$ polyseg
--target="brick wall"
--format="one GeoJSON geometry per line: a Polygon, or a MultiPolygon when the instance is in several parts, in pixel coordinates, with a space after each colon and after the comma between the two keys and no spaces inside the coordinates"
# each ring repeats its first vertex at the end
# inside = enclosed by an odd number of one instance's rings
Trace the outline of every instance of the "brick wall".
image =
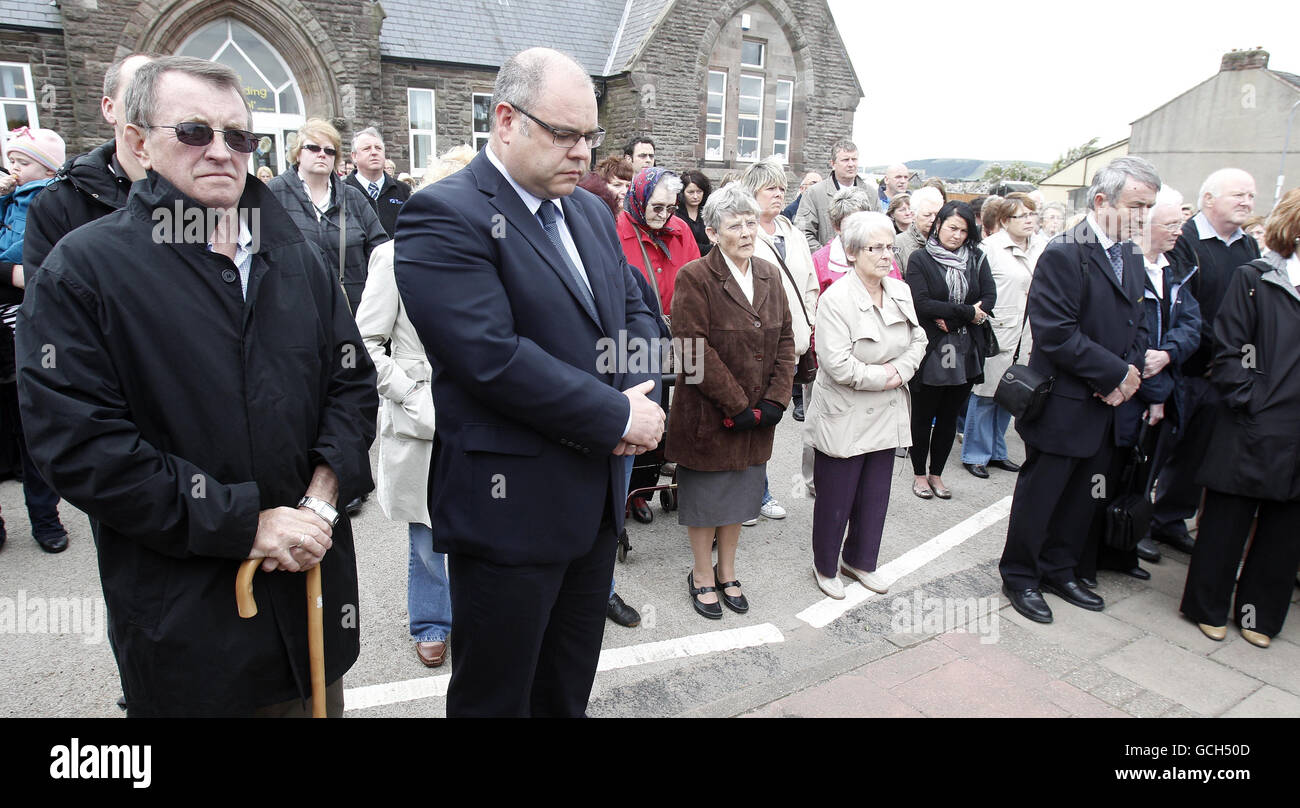
{"type": "Polygon", "coordinates": [[[379,123],[375,124],[384,135],[387,155],[396,163],[399,171],[410,171],[409,123],[407,89],[413,87],[435,90],[435,111],[436,153],[440,154],[457,145],[464,144],[473,145],[472,110],[473,93],[491,93],[496,74],[495,70],[467,68],[385,59],[382,63],[381,77],[382,89],[374,107],[379,123]]]}
{"type": "Polygon", "coordinates": [[[37,103],[37,116],[40,126],[57,131],[65,140],[68,157],[80,153],[77,137],[79,129],[75,118],[74,95],[66,90],[69,85],[67,56],[60,31],[0,29],[0,61],[26,63],[30,67],[34,96],[37,103]]]}

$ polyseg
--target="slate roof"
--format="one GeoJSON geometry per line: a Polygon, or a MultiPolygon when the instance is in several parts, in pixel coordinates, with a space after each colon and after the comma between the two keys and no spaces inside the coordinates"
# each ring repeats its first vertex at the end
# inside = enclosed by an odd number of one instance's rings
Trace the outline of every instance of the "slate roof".
{"type": "Polygon", "coordinates": [[[613,75],[623,71],[670,0],[418,0],[381,0],[386,16],[380,35],[381,52],[384,56],[417,60],[498,67],[510,56],[526,47],[549,46],[570,53],[592,76],[613,75]]]}
{"type": "Polygon", "coordinates": [[[1300,90],[1300,75],[1278,71],[1270,70],[1268,71],[1300,90]]]}
{"type": "Polygon", "coordinates": [[[57,6],[49,0],[0,0],[0,25],[4,25],[61,30],[62,22],[57,6]]]}

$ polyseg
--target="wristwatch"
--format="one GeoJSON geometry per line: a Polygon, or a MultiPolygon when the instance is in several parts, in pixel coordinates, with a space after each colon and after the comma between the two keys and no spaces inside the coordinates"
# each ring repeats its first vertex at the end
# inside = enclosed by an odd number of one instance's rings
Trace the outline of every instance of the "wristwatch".
{"type": "Polygon", "coordinates": [[[304,496],[299,502],[297,507],[305,507],[312,511],[329,523],[331,527],[336,526],[339,518],[339,514],[336,508],[324,500],[311,496],[304,496]]]}

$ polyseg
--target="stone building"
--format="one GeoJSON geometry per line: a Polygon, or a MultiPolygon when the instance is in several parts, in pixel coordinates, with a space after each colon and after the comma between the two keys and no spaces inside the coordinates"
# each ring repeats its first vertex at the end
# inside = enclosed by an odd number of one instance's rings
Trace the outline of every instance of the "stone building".
{"type": "Polygon", "coordinates": [[[1279,174],[1286,176],[1284,191],[1300,185],[1300,133],[1295,111],[1300,102],[1300,75],[1268,69],[1269,52],[1260,49],[1229,52],[1222,57],[1219,72],[1132,123],[1129,153],[1151,159],[1166,184],[1179,190],[1194,205],[1202,182],[1214,170],[1225,167],[1243,168],[1255,178],[1257,188],[1256,213],[1267,214],[1275,204],[1279,174]],[[1282,165],[1282,154],[1289,132],[1290,138],[1285,169],[1282,165]]]}
{"type": "Polygon", "coordinates": [[[52,128],[64,135],[70,156],[112,136],[99,111],[103,72],[113,60],[134,51],[184,54],[223,61],[240,72],[257,130],[270,146],[252,160],[283,171],[287,138],[310,115],[330,119],[347,136],[364,126],[378,126],[399,169],[421,174],[428,157],[463,142],[481,148],[486,143],[495,70],[509,54],[529,46],[546,45],[569,52],[591,73],[597,87],[601,123],[609,134],[599,156],[620,150],[630,135],[646,132],[656,141],[659,165],[676,168],[701,167],[714,177],[770,154],[782,154],[794,175],[826,163],[831,142],[849,134],[862,91],[825,0],[513,0],[501,4],[455,0],[0,0],[0,99],[8,129],[29,123],[52,128]]]}

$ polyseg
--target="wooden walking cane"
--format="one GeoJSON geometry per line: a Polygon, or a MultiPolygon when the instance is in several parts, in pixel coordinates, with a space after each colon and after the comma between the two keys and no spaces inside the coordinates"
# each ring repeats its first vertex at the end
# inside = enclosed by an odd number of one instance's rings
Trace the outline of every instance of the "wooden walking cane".
{"type": "MultiPolygon", "coordinates": [[[[307,591],[309,657],[312,694],[312,718],[326,718],[325,688],[325,672],[323,638],[323,602],[320,565],[318,564],[307,571],[306,587],[307,591]]],[[[254,617],[258,612],[252,589],[253,576],[262,562],[260,558],[247,560],[241,563],[236,579],[236,598],[239,616],[246,619],[254,617]]]]}

